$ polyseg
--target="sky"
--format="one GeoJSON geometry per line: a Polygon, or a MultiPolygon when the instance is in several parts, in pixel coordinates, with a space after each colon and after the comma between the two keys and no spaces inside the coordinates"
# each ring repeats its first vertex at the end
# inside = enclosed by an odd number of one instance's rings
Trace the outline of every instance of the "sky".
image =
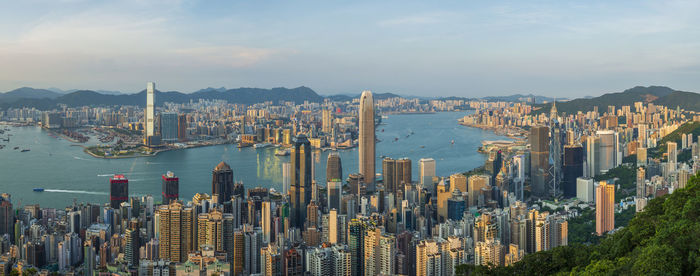
{"type": "Polygon", "coordinates": [[[189,92],[208,87],[310,87],[320,94],[357,94],[364,89],[416,96],[461,96],[472,97],[521,93],[573,98],[619,91],[639,85],[664,85],[679,90],[699,92],[700,86],[700,1],[204,1],[148,0],[107,1],[49,0],[4,1],[0,10],[0,92],[24,86],[39,88],[114,90],[131,93],[145,89],[146,82],[155,81],[159,90],[189,92]]]}

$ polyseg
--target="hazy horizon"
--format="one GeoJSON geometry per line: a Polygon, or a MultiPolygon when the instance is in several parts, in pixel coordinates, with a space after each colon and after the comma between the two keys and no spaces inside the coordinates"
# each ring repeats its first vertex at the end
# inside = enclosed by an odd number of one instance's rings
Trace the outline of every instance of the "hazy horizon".
{"type": "Polygon", "coordinates": [[[621,91],[636,86],[660,85],[683,91],[700,91],[697,75],[700,67],[700,18],[696,16],[700,3],[691,1],[594,2],[552,1],[533,3],[510,2],[486,3],[392,1],[379,3],[362,1],[346,3],[317,2],[137,1],[97,2],[77,0],[8,2],[0,12],[0,62],[8,66],[0,67],[0,92],[23,87],[122,91],[128,94],[143,90],[147,81],[156,81],[160,90],[190,92],[209,87],[252,87],[263,88],[308,86],[321,95],[356,94],[365,89],[379,92],[421,97],[440,96],[481,97],[488,95],[532,94],[553,97],[577,98],[621,91]]]}

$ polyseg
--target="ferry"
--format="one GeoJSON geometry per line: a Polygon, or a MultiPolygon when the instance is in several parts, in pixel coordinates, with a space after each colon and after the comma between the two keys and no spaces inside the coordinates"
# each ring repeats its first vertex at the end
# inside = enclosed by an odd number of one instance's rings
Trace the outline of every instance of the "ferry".
{"type": "Polygon", "coordinates": [[[44,190],[44,188],[34,188],[33,191],[36,192],[43,192],[44,190]]]}
{"type": "Polygon", "coordinates": [[[26,152],[30,151],[30,149],[22,149],[21,152],[26,152]]]}
{"type": "Polygon", "coordinates": [[[290,155],[290,150],[288,149],[278,149],[275,151],[275,155],[278,156],[285,156],[290,155]]]}
{"type": "Polygon", "coordinates": [[[269,143],[257,143],[259,144],[254,144],[253,148],[254,147],[256,149],[263,148],[271,146],[271,144],[269,143]]]}

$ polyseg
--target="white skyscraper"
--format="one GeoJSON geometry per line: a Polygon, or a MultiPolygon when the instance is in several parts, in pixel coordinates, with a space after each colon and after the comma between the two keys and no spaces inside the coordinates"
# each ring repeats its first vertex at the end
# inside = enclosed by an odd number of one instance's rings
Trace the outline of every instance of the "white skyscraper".
{"type": "Polygon", "coordinates": [[[145,121],[145,131],[147,137],[154,136],[155,134],[155,82],[147,82],[147,92],[146,90],[147,97],[146,110],[144,115],[145,121]]]}

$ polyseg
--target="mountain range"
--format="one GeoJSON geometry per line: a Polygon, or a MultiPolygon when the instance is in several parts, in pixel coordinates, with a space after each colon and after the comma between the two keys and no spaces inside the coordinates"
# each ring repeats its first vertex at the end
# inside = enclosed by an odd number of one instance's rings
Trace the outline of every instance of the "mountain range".
{"type": "MultiPolygon", "coordinates": [[[[604,94],[598,97],[576,99],[564,102],[556,102],[557,111],[572,114],[582,110],[582,112],[593,111],[596,106],[599,112],[605,112],[608,106],[613,105],[619,107],[625,105],[633,106],[635,102],[653,103],[675,109],[677,107],[690,111],[700,112],[700,94],[691,92],[678,91],[668,87],[662,86],[637,86],[621,92],[604,94]]],[[[536,113],[547,112],[551,111],[552,103],[536,105],[536,113]]]]}
{"type": "MultiPolygon", "coordinates": [[[[33,107],[43,110],[55,108],[59,103],[72,107],[90,105],[97,106],[120,105],[130,105],[145,106],[145,90],[132,94],[125,94],[118,91],[96,90],[61,90],[56,88],[44,89],[39,89],[28,87],[23,87],[4,93],[0,93],[0,108],[4,109],[14,107],[33,107]]],[[[265,102],[291,101],[296,103],[311,102],[322,102],[325,98],[334,101],[350,101],[359,98],[360,94],[341,94],[325,96],[321,96],[308,87],[301,86],[296,88],[274,88],[270,89],[254,88],[244,88],[228,89],[224,87],[215,88],[211,87],[201,89],[191,93],[184,93],[176,91],[156,91],[157,104],[161,106],[164,102],[183,103],[198,99],[210,100],[225,100],[231,103],[250,104],[265,102]]],[[[570,114],[580,111],[591,111],[596,105],[601,112],[606,111],[608,105],[620,106],[625,105],[632,105],[638,101],[657,104],[673,108],[677,106],[683,109],[693,111],[700,111],[700,94],[691,92],[678,91],[664,86],[639,86],[617,93],[610,93],[597,97],[588,97],[571,100],[563,98],[557,98],[557,107],[558,111],[570,114]]],[[[536,103],[549,102],[545,104],[536,104],[536,113],[549,111],[554,98],[534,95],[515,94],[508,96],[488,96],[479,99],[489,101],[507,101],[516,102],[529,101],[533,96],[536,103]]],[[[392,93],[373,93],[374,99],[380,100],[394,97],[413,98],[392,93]]],[[[475,98],[457,97],[444,97],[436,99],[449,100],[472,100],[475,98]]]]}

